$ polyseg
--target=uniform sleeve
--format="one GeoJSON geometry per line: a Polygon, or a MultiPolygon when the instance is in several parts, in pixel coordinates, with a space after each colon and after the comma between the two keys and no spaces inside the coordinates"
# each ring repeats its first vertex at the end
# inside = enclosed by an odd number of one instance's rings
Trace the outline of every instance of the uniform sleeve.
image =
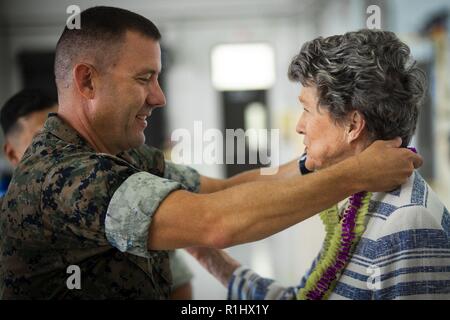
{"type": "Polygon", "coordinates": [[[170,261],[170,267],[172,274],[172,288],[175,289],[191,281],[193,274],[179,250],[174,250],[169,253],[170,261]]]}
{"type": "Polygon", "coordinates": [[[198,193],[200,189],[200,176],[198,172],[194,169],[190,167],[176,164],[170,161],[165,161],[164,177],[170,180],[176,181],[180,183],[188,190],[192,192],[198,193]]]}
{"type": "Polygon", "coordinates": [[[128,176],[134,173],[132,169],[115,164],[113,160],[100,156],[88,156],[84,158],[79,156],[78,157],[59,163],[50,169],[43,181],[41,195],[41,207],[43,223],[49,230],[56,246],[62,243],[72,246],[84,248],[109,245],[105,235],[105,219],[108,206],[114,192],[128,176]]]}
{"type": "Polygon", "coordinates": [[[200,174],[194,169],[184,165],[180,165],[164,159],[163,153],[158,149],[145,145],[144,145],[136,149],[132,149],[124,153],[125,159],[144,171],[161,176],[169,180],[172,180],[181,183],[185,189],[191,192],[199,192],[200,186],[200,174]]]}
{"type": "Polygon", "coordinates": [[[79,248],[109,246],[113,246],[121,251],[141,256],[150,257],[147,247],[148,228],[151,222],[151,217],[163,199],[172,191],[182,187],[179,183],[170,181],[146,172],[139,172],[122,161],[111,157],[100,155],[92,155],[85,158],[78,157],[57,165],[50,170],[42,184],[41,201],[41,209],[43,213],[43,223],[49,226],[55,245],[63,243],[79,248]]]}
{"type": "Polygon", "coordinates": [[[162,178],[143,171],[134,174],[127,178],[117,189],[114,193],[107,209],[107,213],[105,223],[106,235],[109,242],[115,247],[121,251],[144,257],[151,256],[147,246],[148,240],[148,230],[154,214],[163,200],[173,191],[182,188],[181,184],[175,181],[162,178]]]}
{"type": "Polygon", "coordinates": [[[295,300],[298,288],[294,287],[284,287],[276,283],[274,280],[261,277],[256,273],[251,270],[244,267],[238,267],[233,273],[228,284],[228,299],[231,300],[295,300]]]}
{"type": "MultiPolygon", "coordinates": [[[[374,295],[375,299],[389,300],[394,299],[450,299],[450,293],[450,250],[450,243],[448,235],[442,227],[441,223],[422,206],[408,206],[396,210],[389,218],[381,232],[381,236],[376,243],[376,259],[373,266],[378,276],[373,279],[374,295]]],[[[446,209],[444,207],[442,220],[445,220],[446,209]]]]}

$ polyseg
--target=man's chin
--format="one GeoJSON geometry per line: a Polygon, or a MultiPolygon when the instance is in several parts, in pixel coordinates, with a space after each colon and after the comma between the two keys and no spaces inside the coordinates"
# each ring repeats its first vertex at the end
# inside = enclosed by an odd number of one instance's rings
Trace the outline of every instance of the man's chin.
{"type": "Polygon", "coordinates": [[[140,147],[144,145],[145,143],[145,137],[143,134],[142,136],[132,140],[133,141],[129,141],[129,145],[130,149],[135,149],[140,147]]]}

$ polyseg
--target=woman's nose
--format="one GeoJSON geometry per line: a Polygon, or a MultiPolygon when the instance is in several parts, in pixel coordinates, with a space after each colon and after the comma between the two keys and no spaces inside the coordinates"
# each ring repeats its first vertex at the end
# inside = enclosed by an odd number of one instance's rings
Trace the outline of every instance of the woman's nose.
{"type": "Polygon", "coordinates": [[[299,119],[296,126],[296,132],[300,134],[305,134],[305,127],[304,114],[303,112],[299,119]]]}

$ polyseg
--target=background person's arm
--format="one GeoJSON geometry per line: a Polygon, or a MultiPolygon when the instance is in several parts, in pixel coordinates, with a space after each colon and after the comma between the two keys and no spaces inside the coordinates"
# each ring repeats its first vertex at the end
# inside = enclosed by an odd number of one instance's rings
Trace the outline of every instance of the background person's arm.
{"type": "Polygon", "coordinates": [[[401,144],[400,139],[393,141],[378,141],[361,153],[324,170],[307,175],[271,181],[259,181],[246,183],[211,194],[195,194],[184,191],[174,191],[160,204],[150,225],[148,239],[148,248],[154,250],[170,249],[193,246],[202,246],[223,248],[243,243],[262,239],[310,217],[354,193],[362,190],[373,191],[381,191],[390,190],[404,182],[412,173],[415,165],[421,164],[421,158],[409,150],[396,148],[401,144]]]}

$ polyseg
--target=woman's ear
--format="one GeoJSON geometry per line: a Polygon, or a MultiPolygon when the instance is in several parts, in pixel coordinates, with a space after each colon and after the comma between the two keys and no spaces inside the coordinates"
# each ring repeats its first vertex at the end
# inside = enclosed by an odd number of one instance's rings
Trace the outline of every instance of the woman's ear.
{"type": "Polygon", "coordinates": [[[365,129],[366,123],[364,117],[359,111],[354,110],[350,113],[346,127],[347,132],[347,142],[350,143],[358,139],[363,133],[364,127],[365,129]]]}

